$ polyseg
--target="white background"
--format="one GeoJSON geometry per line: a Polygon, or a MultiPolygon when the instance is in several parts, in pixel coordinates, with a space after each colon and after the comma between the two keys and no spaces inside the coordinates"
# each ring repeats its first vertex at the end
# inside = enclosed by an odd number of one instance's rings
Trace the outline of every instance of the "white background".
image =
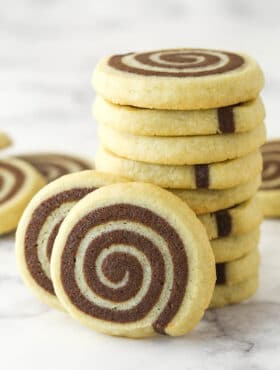
{"type": "MultiPolygon", "coordinates": [[[[241,50],[253,55],[260,63],[265,73],[267,82],[263,95],[267,110],[268,137],[280,136],[279,109],[280,75],[279,23],[280,2],[276,0],[259,1],[253,0],[194,0],[190,1],[168,0],[7,0],[0,0],[0,130],[5,130],[13,137],[15,145],[8,153],[36,150],[62,150],[93,156],[97,148],[96,126],[91,116],[91,106],[94,95],[91,86],[91,75],[95,64],[102,56],[112,53],[160,48],[192,46],[241,50]]],[[[0,369],[115,369],[230,369],[280,369],[280,323],[279,222],[264,222],[261,246],[263,258],[261,270],[261,287],[255,298],[246,304],[209,312],[205,319],[193,333],[183,338],[174,339],[164,338],[142,341],[135,341],[105,337],[80,326],[65,315],[51,310],[37,302],[21,282],[16,270],[13,251],[14,245],[12,237],[0,240],[0,369]]]]}

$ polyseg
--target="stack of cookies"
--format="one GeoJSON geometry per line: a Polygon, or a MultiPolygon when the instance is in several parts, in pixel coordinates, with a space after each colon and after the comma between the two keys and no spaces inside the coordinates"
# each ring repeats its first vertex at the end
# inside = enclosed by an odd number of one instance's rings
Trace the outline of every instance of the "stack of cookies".
{"type": "Polygon", "coordinates": [[[205,227],[215,256],[217,280],[211,306],[216,307],[241,301],[254,293],[258,284],[259,255],[258,251],[259,231],[262,215],[255,196],[261,181],[262,160],[259,148],[265,142],[264,109],[259,93],[263,86],[263,75],[257,63],[247,55],[215,50],[193,49],[177,49],[140,53],[133,53],[112,56],[101,61],[95,70],[93,82],[98,95],[94,105],[94,114],[99,123],[99,135],[102,146],[96,158],[97,170],[109,172],[137,181],[153,183],[169,190],[189,204],[205,227]]]}

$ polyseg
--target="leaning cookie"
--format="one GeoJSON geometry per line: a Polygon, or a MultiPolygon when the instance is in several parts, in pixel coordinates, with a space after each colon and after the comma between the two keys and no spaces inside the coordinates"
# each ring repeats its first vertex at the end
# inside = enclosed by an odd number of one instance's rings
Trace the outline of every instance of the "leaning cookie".
{"type": "Polygon", "coordinates": [[[256,195],[258,189],[261,183],[261,179],[260,175],[252,179],[248,182],[237,186],[236,187],[220,190],[198,189],[194,190],[178,189],[170,189],[170,191],[183,200],[192,208],[197,215],[214,212],[232,207],[249,199],[256,195]]]}
{"type": "Polygon", "coordinates": [[[89,169],[93,169],[94,165],[93,161],[83,158],[77,156],[59,153],[35,153],[31,154],[27,154],[17,155],[16,157],[25,161],[26,161],[36,168],[47,180],[49,182],[50,182],[64,175],[89,169]]]}
{"type": "Polygon", "coordinates": [[[245,280],[233,285],[216,285],[211,302],[209,308],[218,308],[223,307],[227,305],[239,303],[249,298],[255,294],[258,288],[259,284],[259,279],[258,274],[253,275],[249,279],[245,280]]]}
{"type": "Polygon", "coordinates": [[[262,148],[263,163],[262,184],[260,189],[258,195],[265,217],[280,217],[280,140],[273,140],[267,142],[262,148]]]}
{"type": "Polygon", "coordinates": [[[3,149],[10,146],[12,143],[11,139],[6,134],[2,132],[0,132],[0,149],[3,149]]]}
{"type": "Polygon", "coordinates": [[[169,136],[210,135],[236,132],[237,133],[249,131],[265,120],[265,110],[261,98],[234,105],[219,108],[202,110],[187,110],[183,111],[173,110],[157,110],[118,105],[113,104],[98,95],[93,107],[93,114],[97,121],[114,129],[136,135],[159,136],[169,136]]]}
{"type": "Polygon", "coordinates": [[[106,334],[131,337],[146,337],[157,333],[175,336],[184,334],[193,328],[201,318],[210,301],[215,281],[215,262],[205,230],[191,209],[182,201],[170,193],[154,185],[141,183],[125,183],[107,186],[97,190],[80,201],[68,214],[61,226],[55,242],[51,262],[51,274],[57,296],[68,312],[86,326],[106,334]]]}
{"type": "Polygon", "coordinates": [[[39,191],[45,184],[45,179],[31,166],[23,161],[15,159],[6,159],[0,161],[0,235],[10,232],[16,229],[19,220],[26,206],[35,193],[39,191]]]}
{"type": "Polygon", "coordinates": [[[102,60],[97,66],[93,76],[93,84],[98,94],[109,101],[122,105],[129,105],[147,108],[182,110],[203,109],[220,107],[235,104],[256,98],[263,86],[264,82],[262,71],[256,62],[250,56],[225,51],[201,49],[171,49],[137,53],[129,53],[121,55],[114,55],[102,60]]]}
{"type": "Polygon", "coordinates": [[[261,172],[262,168],[262,157],[260,151],[256,151],[248,154],[242,157],[226,161],[204,165],[164,165],[141,162],[120,157],[110,152],[103,148],[100,148],[95,159],[97,169],[107,172],[114,173],[124,176],[132,180],[137,181],[149,182],[166,188],[189,189],[197,189],[201,188],[216,189],[222,189],[234,187],[247,182],[261,172]]]}
{"type": "Polygon", "coordinates": [[[34,293],[39,299],[53,307],[58,308],[62,308],[56,297],[50,275],[50,260],[54,241],[58,232],[61,223],[71,208],[82,198],[89,193],[102,186],[122,181],[120,177],[108,174],[104,174],[93,170],[89,170],[64,176],[47,185],[34,197],[26,209],[20,221],[16,235],[16,252],[18,264],[22,277],[26,284],[34,293]]]}
{"type": "Polygon", "coordinates": [[[266,135],[265,127],[262,122],[257,127],[250,131],[243,133],[220,135],[212,135],[211,139],[207,136],[160,137],[138,136],[118,131],[104,125],[99,125],[99,136],[102,146],[109,151],[121,157],[134,160],[157,164],[178,165],[187,165],[202,164],[225,161],[231,159],[243,156],[257,150],[265,141],[266,135]]]}
{"type": "Polygon", "coordinates": [[[223,237],[237,235],[242,235],[247,233],[258,227],[261,223],[263,219],[262,209],[261,211],[260,205],[256,197],[242,203],[227,209],[220,210],[212,213],[199,215],[199,218],[206,230],[210,240],[223,237]]]}
{"type": "Polygon", "coordinates": [[[245,234],[233,236],[224,237],[211,240],[211,244],[215,258],[216,263],[232,261],[240,258],[244,256],[257,247],[259,242],[260,236],[260,231],[259,227],[245,234]]]}
{"type": "Polygon", "coordinates": [[[245,280],[247,280],[251,277],[257,274],[259,269],[260,263],[260,254],[257,247],[250,252],[246,255],[238,259],[228,262],[216,263],[216,274],[217,278],[216,282],[216,286],[222,286],[226,285],[229,286],[237,284],[245,280]]]}

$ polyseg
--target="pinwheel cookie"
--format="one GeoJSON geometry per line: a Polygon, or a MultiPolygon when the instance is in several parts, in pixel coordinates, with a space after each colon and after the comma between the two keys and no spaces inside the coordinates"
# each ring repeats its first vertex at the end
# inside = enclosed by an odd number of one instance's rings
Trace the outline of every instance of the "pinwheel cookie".
{"type": "Polygon", "coordinates": [[[103,125],[99,125],[99,138],[104,148],[121,157],[156,164],[179,165],[188,165],[218,162],[243,156],[257,150],[265,141],[266,137],[265,125],[262,123],[249,132],[223,135],[170,137],[158,137],[138,136],[118,131],[107,126],[103,125]]]}
{"type": "Polygon", "coordinates": [[[265,116],[265,112],[263,104],[260,98],[231,106],[223,107],[214,109],[181,111],[175,110],[159,110],[140,108],[129,106],[124,106],[113,104],[98,96],[93,107],[93,113],[97,121],[114,129],[136,135],[159,136],[167,136],[208,135],[230,133],[236,132],[237,133],[249,131],[264,121],[265,116]]]}
{"type": "Polygon", "coordinates": [[[97,66],[93,76],[93,83],[97,93],[107,100],[120,105],[129,105],[147,108],[184,110],[203,109],[226,106],[250,100],[256,98],[264,83],[263,75],[257,63],[247,55],[218,50],[196,49],[171,49],[137,53],[129,53],[121,55],[114,55],[104,59],[97,66]]]}
{"type": "Polygon", "coordinates": [[[233,261],[240,258],[244,256],[257,247],[259,242],[260,236],[260,230],[258,226],[257,228],[245,234],[223,237],[211,240],[211,244],[215,258],[216,263],[233,261]]]}
{"type": "Polygon", "coordinates": [[[0,235],[13,231],[16,227],[23,211],[26,206],[35,193],[45,185],[45,179],[31,166],[23,161],[16,159],[8,159],[4,160],[0,160],[0,231],[0,235]]]}
{"type": "Polygon", "coordinates": [[[26,284],[40,300],[56,308],[62,308],[55,295],[53,286],[50,275],[50,260],[54,241],[58,232],[61,223],[71,208],[83,197],[97,188],[116,182],[123,181],[120,177],[108,174],[99,173],[93,170],[90,170],[67,175],[60,178],[47,185],[34,197],[26,209],[20,221],[16,236],[16,250],[18,265],[22,276],[26,284]]]}
{"type": "Polygon", "coordinates": [[[157,333],[175,336],[184,334],[195,326],[202,316],[210,301],[215,281],[215,264],[213,254],[205,230],[191,209],[182,201],[170,193],[154,185],[141,183],[122,183],[101,188],[81,200],[68,214],[61,226],[55,242],[51,263],[51,274],[57,295],[64,306],[73,317],[95,330],[112,335],[135,337],[151,336],[157,333]]]}
{"type": "Polygon", "coordinates": [[[170,190],[176,195],[186,202],[194,211],[197,215],[214,212],[232,207],[247,200],[255,195],[261,183],[261,179],[260,175],[252,179],[248,182],[235,187],[221,190],[197,189],[195,190],[177,189],[170,190]]]}
{"type": "Polygon", "coordinates": [[[49,182],[50,182],[64,175],[89,169],[94,169],[94,162],[77,156],[59,153],[34,153],[30,154],[19,155],[16,157],[26,161],[36,168],[47,180],[49,182]]]}
{"type": "Polygon", "coordinates": [[[242,235],[247,233],[258,227],[262,221],[263,215],[259,203],[255,196],[254,198],[235,206],[230,208],[217,211],[213,213],[199,215],[199,219],[203,224],[206,229],[209,239],[214,239],[228,236],[237,235],[242,235]]]}
{"type": "Polygon", "coordinates": [[[224,307],[225,305],[234,304],[238,303],[245,300],[249,298],[255,294],[258,288],[259,284],[259,277],[257,272],[256,274],[252,276],[247,279],[235,284],[231,285],[222,284],[215,287],[212,299],[209,307],[212,308],[224,307]]]}
{"type": "Polygon", "coordinates": [[[222,189],[234,187],[241,184],[249,181],[262,171],[262,157],[260,152],[256,151],[235,159],[206,165],[165,165],[155,164],[132,160],[120,157],[110,152],[103,148],[100,148],[95,159],[97,169],[107,172],[114,173],[124,176],[133,180],[153,183],[162,187],[182,189],[197,189],[201,188],[216,189],[222,189]]]}
{"type": "Polygon", "coordinates": [[[216,274],[217,278],[216,282],[216,286],[224,285],[231,286],[239,283],[243,281],[247,280],[251,277],[257,275],[260,263],[260,254],[257,247],[250,252],[246,255],[238,259],[229,262],[217,263],[216,266],[216,274]]]}
{"type": "Polygon", "coordinates": [[[0,133],[0,149],[3,149],[11,145],[12,141],[11,140],[5,133],[1,132],[0,133]]]}
{"type": "Polygon", "coordinates": [[[265,217],[280,217],[280,140],[276,140],[272,141],[268,141],[262,148],[263,162],[262,185],[258,194],[263,211],[265,217]]]}

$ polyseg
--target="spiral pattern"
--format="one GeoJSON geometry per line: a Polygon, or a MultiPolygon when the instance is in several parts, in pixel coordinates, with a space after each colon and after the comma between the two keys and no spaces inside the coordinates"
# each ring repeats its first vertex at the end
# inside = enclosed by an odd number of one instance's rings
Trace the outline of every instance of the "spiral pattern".
{"type": "Polygon", "coordinates": [[[92,167],[88,162],[78,158],[72,156],[59,154],[36,154],[32,155],[24,155],[17,157],[24,160],[31,164],[34,167],[50,182],[64,175],[71,173],[78,172],[84,170],[91,169],[92,167]]]}
{"type": "Polygon", "coordinates": [[[165,334],[165,328],[177,313],[185,294],[188,276],[188,269],[187,258],[183,243],[175,229],[163,218],[148,209],[129,204],[116,204],[92,211],[79,220],[69,233],[61,258],[61,280],[65,291],[71,302],[81,311],[95,318],[118,323],[130,323],[144,319],[152,323],[154,330],[159,333],[165,334]]]}
{"type": "Polygon", "coordinates": [[[50,271],[50,259],[55,239],[61,223],[75,203],[81,199],[90,192],[94,190],[94,188],[77,188],[61,192],[45,200],[36,207],[26,229],[25,236],[25,243],[24,247],[26,264],[30,273],[39,286],[51,294],[55,296],[54,288],[51,280],[50,271]]]}
{"type": "Polygon", "coordinates": [[[1,205],[13,198],[23,186],[25,179],[25,175],[23,171],[19,168],[9,163],[0,160],[0,205],[1,205]]]}
{"type": "Polygon", "coordinates": [[[262,147],[263,162],[262,183],[261,190],[267,190],[280,189],[280,141],[274,141],[272,142],[268,142],[262,147]]]}
{"type": "Polygon", "coordinates": [[[131,73],[148,76],[182,77],[194,77],[205,76],[224,73],[237,69],[243,65],[245,61],[240,55],[223,51],[199,49],[172,49],[170,50],[163,50],[141,53],[131,53],[120,55],[114,55],[109,59],[108,64],[115,69],[131,73]]]}

